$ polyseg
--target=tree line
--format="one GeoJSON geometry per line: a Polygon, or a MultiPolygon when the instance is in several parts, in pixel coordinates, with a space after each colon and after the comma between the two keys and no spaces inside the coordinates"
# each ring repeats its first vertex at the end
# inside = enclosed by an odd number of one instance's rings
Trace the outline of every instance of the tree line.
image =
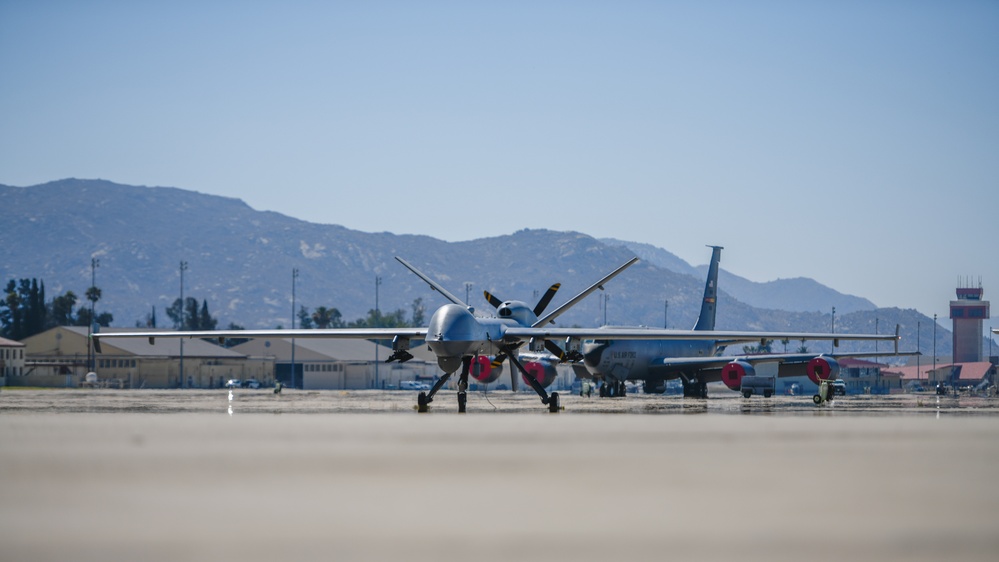
{"type": "MultiPolygon", "coordinates": [[[[5,288],[4,298],[0,305],[0,336],[13,340],[21,340],[57,326],[88,326],[94,323],[108,328],[114,320],[111,312],[92,312],[102,296],[101,289],[95,286],[86,289],[83,302],[72,290],[46,301],[44,280],[32,279],[9,280],[5,288]]],[[[345,321],[340,311],[334,307],[319,306],[312,310],[302,305],[297,312],[298,326],[303,329],[348,328],[392,328],[424,325],[426,310],[421,297],[412,302],[409,318],[403,309],[387,312],[371,309],[366,316],[352,321],[345,321]]],[[[175,330],[216,330],[219,320],[211,314],[206,300],[188,297],[182,302],[179,297],[165,311],[175,330]]],[[[156,308],[152,306],[150,314],[136,323],[136,327],[157,328],[156,308]]],[[[228,329],[239,330],[245,328],[230,322],[228,329]]]]}
{"type": "MultiPolygon", "coordinates": [[[[26,279],[10,280],[5,286],[3,300],[0,304],[0,336],[13,340],[21,340],[58,326],[89,326],[95,323],[103,327],[109,327],[114,320],[111,312],[95,312],[96,303],[101,299],[102,293],[99,287],[93,286],[86,290],[84,304],[78,307],[79,297],[71,290],[46,301],[44,280],[26,279]]],[[[218,321],[209,311],[207,302],[188,297],[183,304],[179,298],[166,310],[168,317],[172,320],[174,329],[193,330],[215,330],[218,321]]],[[[137,327],[157,327],[156,311],[154,306],[143,321],[136,322],[137,327]]],[[[230,325],[230,329],[241,329],[237,326],[230,325]]]]}
{"type": "Polygon", "coordinates": [[[56,326],[86,326],[96,323],[102,326],[109,326],[114,319],[110,312],[91,313],[101,296],[101,290],[97,287],[89,287],[84,294],[86,301],[90,301],[90,305],[77,306],[80,298],[72,291],[67,291],[63,294],[46,301],[44,281],[34,278],[28,279],[10,280],[5,287],[3,300],[0,304],[0,332],[6,339],[21,340],[56,326]]]}
{"type": "Polygon", "coordinates": [[[296,314],[298,321],[297,327],[304,329],[349,328],[390,328],[424,326],[426,310],[422,298],[417,298],[411,305],[411,315],[408,320],[406,310],[400,309],[390,312],[385,312],[375,309],[370,309],[365,317],[359,318],[353,321],[345,322],[340,311],[334,307],[319,306],[310,312],[309,308],[301,305],[296,314]]]}

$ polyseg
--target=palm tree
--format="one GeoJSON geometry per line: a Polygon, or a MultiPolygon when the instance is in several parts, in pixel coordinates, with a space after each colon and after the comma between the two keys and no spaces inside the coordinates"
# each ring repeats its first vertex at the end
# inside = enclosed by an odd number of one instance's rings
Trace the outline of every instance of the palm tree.
{"type": "Polygon", "coordinates": [[[86,299],[94,303],[100,300],[102,293],[101,289],[95,286],[89,287],[86,292],[86,299]]]}
{"type": "Polygon", "coordinates": [[[342,322],[341,320],[342,316],[339,310],[335,308],[329,308],[322,306],[316,308],[312,315],[312,318],[317,328],[323,329],[333,327],[338,327],[342,322]]]}

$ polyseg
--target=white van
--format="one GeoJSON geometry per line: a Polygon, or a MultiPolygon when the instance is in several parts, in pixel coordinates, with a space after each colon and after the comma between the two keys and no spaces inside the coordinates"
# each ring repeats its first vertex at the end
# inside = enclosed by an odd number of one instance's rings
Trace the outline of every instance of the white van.
{"type": "Polygon", "coordinates": [[[429,384],[417,381],[400,381],[399,386],[400,390],[430,390],[430,386],[429,384]]]}

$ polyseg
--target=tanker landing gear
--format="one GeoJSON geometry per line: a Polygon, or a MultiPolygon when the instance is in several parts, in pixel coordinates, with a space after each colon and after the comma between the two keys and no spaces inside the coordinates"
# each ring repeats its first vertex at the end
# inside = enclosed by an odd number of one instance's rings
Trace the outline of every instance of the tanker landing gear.
{"type": "Polygon", "coordinates": [[[707,399],[707,390],[706,381],[703,380],[696,376],[690,377],[681,374],[681,380],[683,384],[683,394],[685,398],[698,398],[707,399]]]}
{"type": "Polygon", "coordinates": [[[599,397],[625,397],[627,393],[626,385],[624,381],[614,381],[606,380],[601,386],[599,390],[599,397]]]}
{"type": "Polygon", "coordinates": [[[664,379],[646,379],[643,386],[643,392],[647,394],[663,394],[666,390],[666,384],[664,379]]]}

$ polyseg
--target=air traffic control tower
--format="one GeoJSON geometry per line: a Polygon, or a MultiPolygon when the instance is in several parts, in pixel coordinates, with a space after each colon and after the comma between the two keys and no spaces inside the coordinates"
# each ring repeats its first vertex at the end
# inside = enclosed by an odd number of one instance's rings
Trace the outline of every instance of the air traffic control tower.
{"type": "Polygon", "coordinates": [[[983,320],[990,318],[989,302],[982,300],[983,290],[979,281],[979,288],[957,288],[957,300],[950,302],[950,317],[953,323],[953,362],[957,363],[968,362],[977,362],[982,360],[983,320]]]}

